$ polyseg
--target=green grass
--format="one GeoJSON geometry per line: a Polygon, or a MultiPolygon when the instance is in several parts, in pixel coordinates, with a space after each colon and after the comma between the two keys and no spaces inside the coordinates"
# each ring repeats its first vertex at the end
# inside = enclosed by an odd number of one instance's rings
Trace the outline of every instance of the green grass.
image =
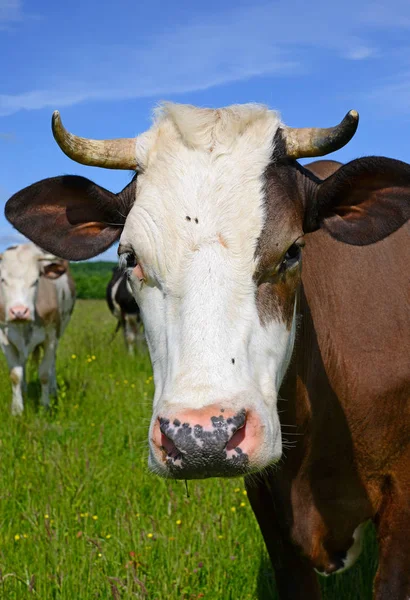
{"type": "MultiPolygon", "coordinates": [[[[48,414],[37,407],[38,386],[34,372],[24,415],[20,419],[10,416],[11,393],[4,357],[0,363],[0,473],[0,597],[9,600],[40,598],[62,600],[128,599],[173,600],[203,598],[207,600],[275,599],[273,579],[259,530],[245,494],[242,479],[189,482],[189,498],[184,483],[161,480],[147,472],[147,432],[153,388],[149,359],[144,351],[131,358],[126,354],[120,334],[110,345],[115,323],[103,301],[77,301],[73,318],[60,344],[57,369],[60,389],[58,402],[48,414]]],[[[371,530],[366,550],[360,561],[348,574],[323,580],[324,597],[328,599],[366,600],[371,598],[371,582],[374,571],[374,537],[371,530]]]]}
{"type": "Polygon", "coordinates": [[[83,261],[79,262],[70,262],[70,270],[75,281],[77,298],[86,299],[105,299],[106,295],[106,287],[112,276],[113,268],[118,265],[116,262],[102,261],[83,261]]]}

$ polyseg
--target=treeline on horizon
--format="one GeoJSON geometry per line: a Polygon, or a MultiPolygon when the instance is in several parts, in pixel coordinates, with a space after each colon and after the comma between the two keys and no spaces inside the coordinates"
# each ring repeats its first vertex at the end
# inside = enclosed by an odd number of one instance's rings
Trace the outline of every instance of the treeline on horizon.
{"type": "Polygon", "coordinates": [[[84,299],[105,299],[106,293],[106,288],[108,283],[111,278],[113,269],[118,263],[105,261],[70,263],[70,269],[76,285],[77,294],[77,298],[84,299]]]}

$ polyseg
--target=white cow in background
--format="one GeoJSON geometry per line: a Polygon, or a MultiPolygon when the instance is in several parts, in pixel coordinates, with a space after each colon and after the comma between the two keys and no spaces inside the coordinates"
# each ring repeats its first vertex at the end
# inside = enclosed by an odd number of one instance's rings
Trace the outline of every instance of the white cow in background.
{"type": "Polygon", "coordinates": [[[69,263],[45,252],[33,244],[29,243],[10,247],[0,257],[0,344],[7,360],[12,386],[12,415],[22,414],[23,408],[23,392],[26,388],[25,367],[31,352],[37,355],[42,347],[43,353],[39,368],[39,377],[41,384],[41,404],[48,407],[50,394],[55,395],[57,391],[55,365],[58,342],[68,323],[75,303],[75,286],[69,270],[69,263]]]}

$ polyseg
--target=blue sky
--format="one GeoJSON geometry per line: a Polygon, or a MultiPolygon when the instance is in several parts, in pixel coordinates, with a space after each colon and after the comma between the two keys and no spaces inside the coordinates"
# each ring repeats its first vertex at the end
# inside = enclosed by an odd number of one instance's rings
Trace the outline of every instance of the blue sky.
{"type": "MultiPolygon", "coordinates": [[[[405,0],[345,2],[286,0],[260,2],[247,0],[168,1],[130,2],[126,0],[71,0],[65,3],[41,0],[0,0],[0,198],[1,206],[17,190],[40,179],[64,173],[81,174],[114,191],[120,190],[129,180],[129,174],[76,165],[61,152],[52,138],[50,124],[52,110],[60,109],[65,126],[73,132],[86,137],[129,137],[145,130],[149,125],[152,108],[163,99],[206,106],[216,106],[253,101],[264,103],[279,110],[285,123],[292,126],[329,126],[339,121],[350,108],[358,109],[361,118],[358,132],[352,142],[332,157],[343,161],[369,154],[387,155],[410,163],[410,2],[405,0]]],[[[20,238],[4,218],[2,207],[0,219],[0,250],[20,238]]],[[[115,258],[115,249],[106,253],[105,258],[115,258]]]]}

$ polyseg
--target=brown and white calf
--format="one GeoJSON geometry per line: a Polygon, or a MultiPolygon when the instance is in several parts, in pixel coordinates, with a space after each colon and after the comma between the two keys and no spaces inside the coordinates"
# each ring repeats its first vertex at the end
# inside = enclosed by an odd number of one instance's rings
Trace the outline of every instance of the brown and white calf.
{"type": "Polygon", "coordinates": [[[41,384],[41,403],[48,407],[50,394],[56,394],[57,390],[55,367],[56,353],[59,340],[70,319],[75,300],[75,292],[74,283],[71,277],[67,261],[46,253],[32,243],[10,247],[1,255],[0,268],[0,344],[7,360],[12,386],[12,413],[16,415],[23,412],[23,392],[26,388],[25,369],[28,358],[32,353],[37,354],[42,349],[42,357],[39,367],[39,377],[41,384]]]}
{"type": "Polygon", "coordinates": [[[6,204],[6,216],[18,230],[52,252],[74,261],[98,255],[119,239],[120,264],[128,273],[132,290],[140,308],[152,362],[156,387],[150,431],[150,468],[165,477],[182,478],[252,475],[249,495],[274,564],[281,598],[319,598],[315,570],[329,575],[350,565],[358,554],[363,523],[372,518],[378,529],[380,556],[374,596],[379,600],[403,600],[410,596],[410,526],[409,277],[410,165],[382,157],[361,158],[342,166],[322,162],[305,169],[295,159],[328,154],[348,142],[355,132],[359,116],[352,110],[338,127],[327,129],[292,129],[283,125],[276,113],[260,106],[247,105],[215,110],[168,104],[158,112],[151,130],[135,139],[98,141],[75,137],[64,129],[57,112],[53,118],[54,135],[64,152],[80,163],[111,168],[136,169],[132,182],[117,195],[82,177],[64,176],[41,181],[15,194],[6,204]],[[282,449],[288,431],[295,433],[295,448],[282,449]]]}

